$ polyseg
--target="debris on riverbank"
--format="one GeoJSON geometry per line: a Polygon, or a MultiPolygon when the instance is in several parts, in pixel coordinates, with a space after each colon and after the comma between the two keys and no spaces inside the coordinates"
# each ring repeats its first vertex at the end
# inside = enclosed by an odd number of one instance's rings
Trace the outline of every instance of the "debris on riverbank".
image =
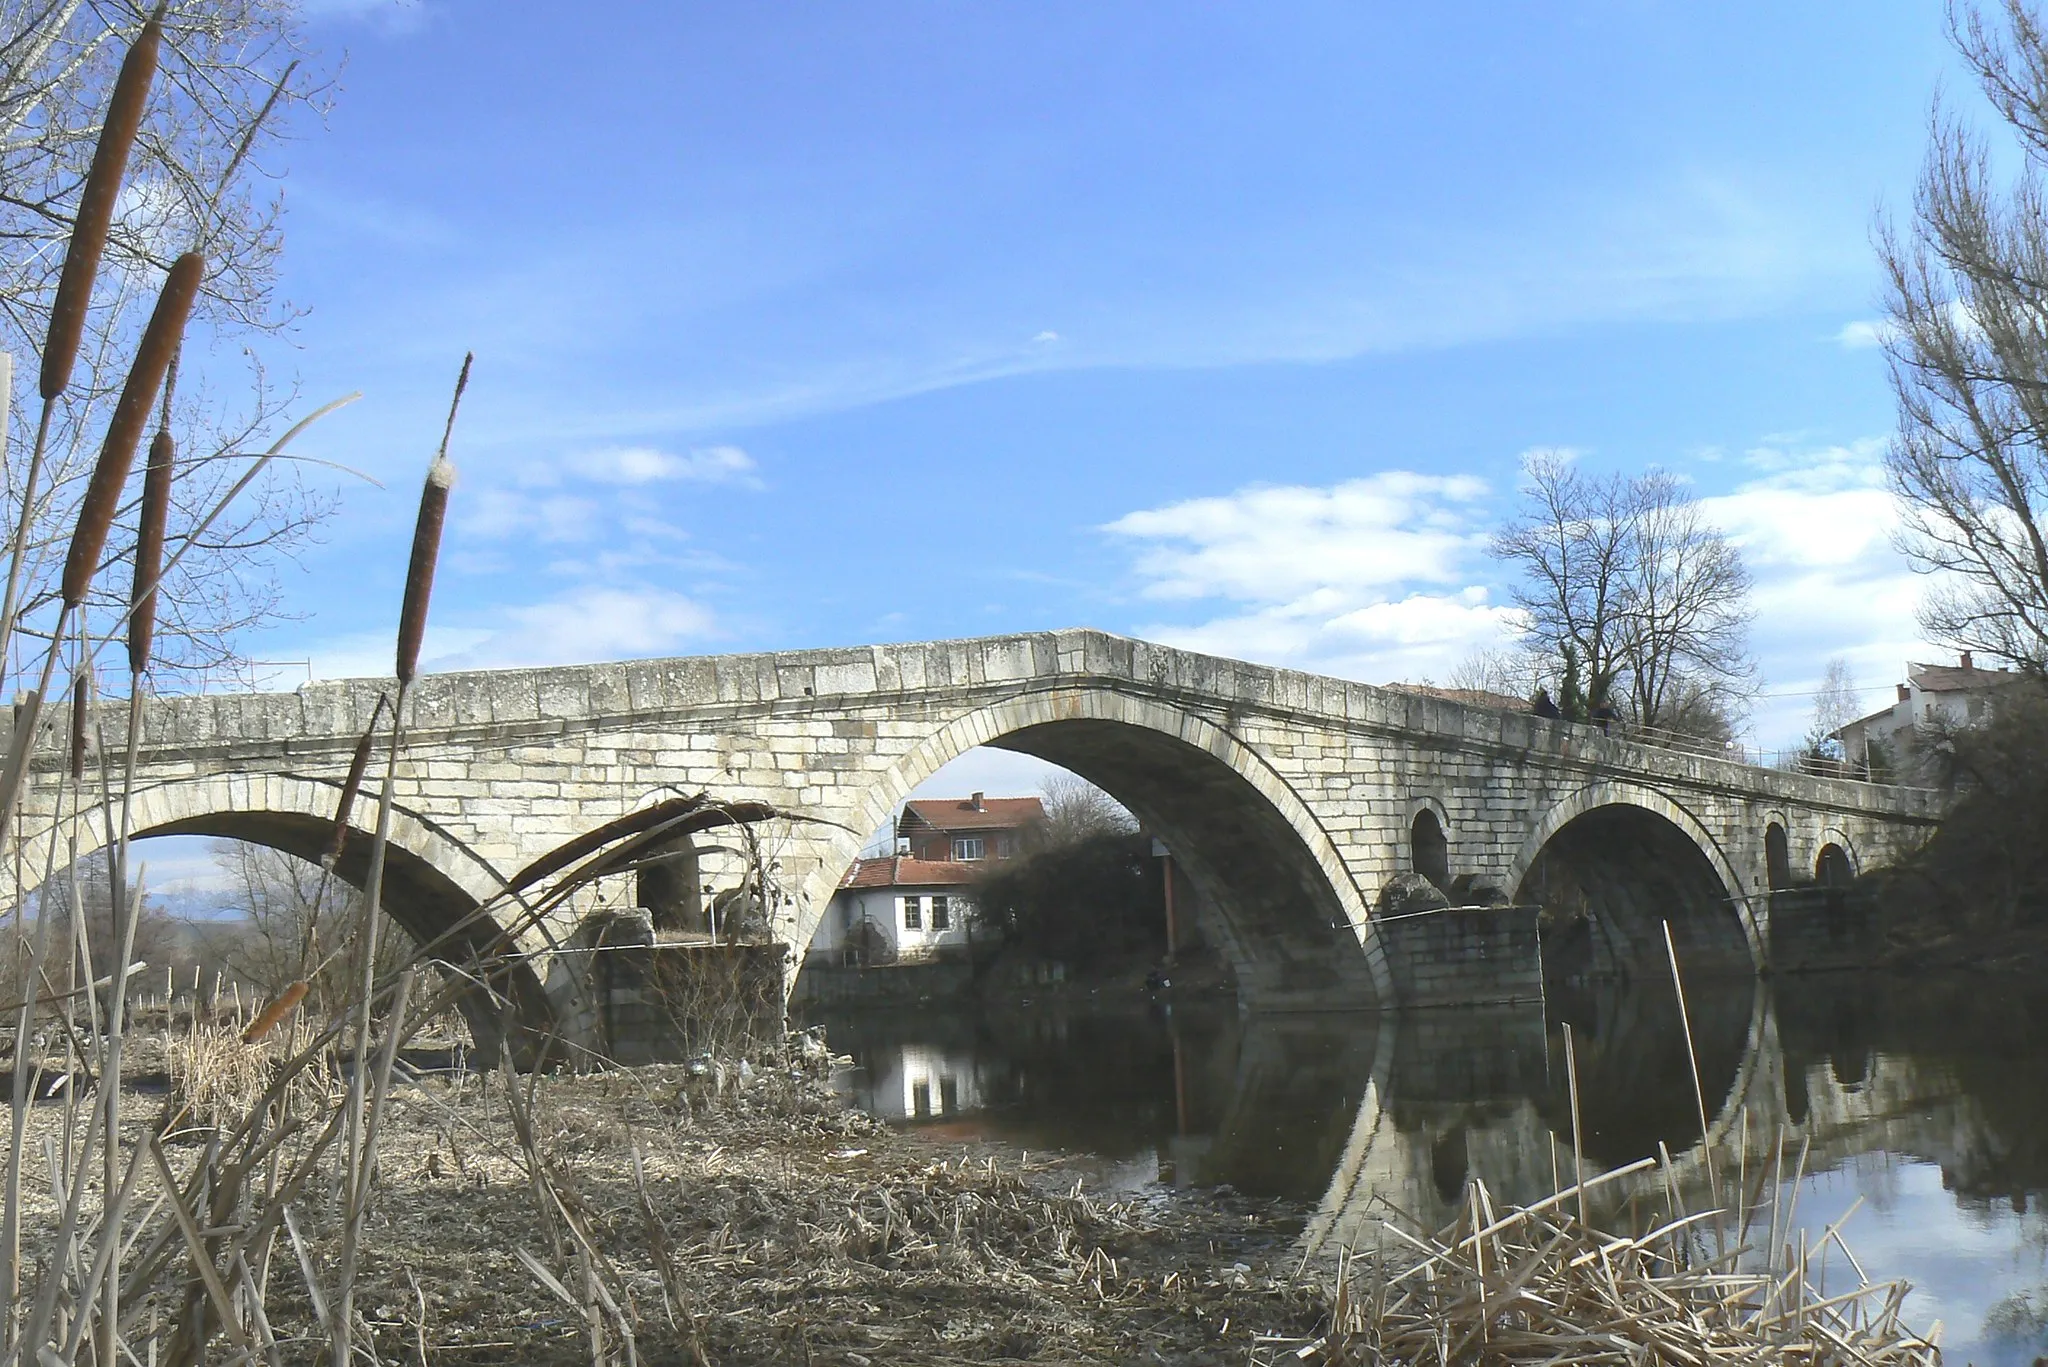
{"type": "MultiPolygon", "coordinates": [[[[1251,1356],[1256,1367],[1307,1362],[1335,1367],[1387,1363],[1445,1367],[1455,1364],[1602,1364],[1618,1367],[1702,1367],[1710,1363],[1797,1364],[1801,1367],[1940,1367],[1937,1346],[1900,1323],[1906,1283],[1868,1281],[1836,1224],[1816,1238],[1792,1240],[1792,1218],[1775,1197],[1739,1217],[1717,1210],[1684,1213],[1675,1183],[1655,1224],[1633,1238],[1603,1232],[1584,1221],[1586,1192],[1604,1177],[1527,1207],[1496,1212],[1483,1182],[1469,1182],[1460,1220],[1435,1234],[1414,1233],[1398,1216],[1382,1223],[1391,1240],[1369,1257],[1342,1256],[1334,1282],[1327,1327],[1313,1339],[1262,1337],[1251,1356]],[[1829,1261],[1847,1288],[1828,1295],[1829,1261]]],[[[1657,1167],[1647,1160],[1607,1176],[1657,1167]]]]}
{"type": "MultiPolygon", "coordinates": [[[[581,1076],[515,1080],[524,1097],[508,1105],[504,1075],[421,1079],[394,1092],[361,1292],[380,1354],[437,1364],[590,1362],[596,1356],[574,1249],[586,1237],[599,1256],[590,1263],[621,1312],[599,1332],[608,1360],[627,1361],[615,1326],[629,1323],[640,1362],[905,1364],[997,1361],[1245,1363],[1258,1333],[1312,1334],[1327,1312],[1316,1278],[1298,1274],[1299,1212],[1238,1196],[1107,1199],[1087,1192],[1066,1162],[907,1135],[841,1106],[815,1075],[794,1068],[706,1061],[581,1076]],[[536,1156],[561,1214],[543,1219],[528,1153],[536,1156]],[[529,1107],[532,1147],[521,1145],[511,1114],[529,1107]]],[[[311,1344],[315,1319],[291,1277],[277,1277],[267,1310],[278,1333],[311,1344]]],[[[316,1259],[334,1234],[317,1223],[306,1231],[316,1259]]]]}

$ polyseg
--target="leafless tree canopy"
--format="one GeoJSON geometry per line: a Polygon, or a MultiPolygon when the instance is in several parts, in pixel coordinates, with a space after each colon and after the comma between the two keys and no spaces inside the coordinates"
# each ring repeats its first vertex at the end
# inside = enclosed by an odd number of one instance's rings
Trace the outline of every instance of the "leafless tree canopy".
{"type": "Polygon", "coordinates": [[[1471,653],[1454,666],[1447,677],[1448,686],[1455,689],[1494,693],[1521,699],[1531,698],[1543,679],[1543,662],[1526,650],[1498,649],[1480,649],[1471,653]]]}
{"type": "Polygon", "coordinates": [[[1814,741],[1824,740],[1862,716],[1859,694],[1853,672],[1845,658],[1837,656],[1828,661],[1821,685],[1814,698],[1813,718],[1810,733],[1814,741]]]}
{"type": "MultiPolygon", "coordinates": [[[[210,263],[172,415],[181,458],[171,529],[173,545],[239,474],[241,456],[283,403],[251,356],[236,356],[237,340],[286,327],[294,313],[275,293],[282,193],[268,176],[279,138],[323,93],[298,49],[296,0],[174,0],[166,14],[159,72],[116,213],[71,390],[60,403],[31,531],[31,578],[22,603],[29,636],[47,622],[65,536],[135,341],[170,262],[182,251],[203,250],[210,263]]],[[[149,8],[135,0],[0,0],[0,347],[17,358],[6,466],[9,499],[19,498],[39,407],[34,381],[66,240],[115,71],[149,8]]],[[[332,499],[286,472],[220,521],[173,573],[159,596],[159,669],[188,676],[234,665],[238,634],[278,615],[275,566],[317,527],[332,499]]],[[[108,626],[126,604],[129,575],[106,572],[132,555],[132,510],[109,545],[89,620],[108,626]]]]}
{"type": "Polygon", "coordinates": [[[1103,790],[1075,775],[1058,775],[1046,781],[1041,790],[1046,816],[1043,827],[1036,835],[1036,841],[1043,848],[1060,848],[1077,844],[1097,836],[1130,834],[1138,828],[1131,814],[1103,790]]]}
{"type": "Polygon", "coordinates": [[[2048,211],[2040,175],[2048,160],[2048,43],[2036,18],[2023,0],[2006,0],[1995,19],[1973,7],[1949,12],[1951,36],[2024,154],[2022,168],[2008,184],[1993,177],[1987,145],[1938,104],[1909,232],[1885,224],[1878,235],[1890,292],[1887,348],[1900,419],[1887,467],[1905,516],[1905,547],[1921,567],[1942,573],[1943,582],[1923,604],[1923,627],[1937,640],[2002,658],[2038,674],[2048,667],[2048,536],[2044,536],[2042,502],[2048,495],[2048,311],[2048,211]]]}
{"type": "Polygon", "coordinates": [[[1681,480],[1655,469],[1633,477],[1587,475],[1563,454],[1545,452],[1527,460],[1522,509],[1493,539],[1493,553],[1522,572],[1515,598],[1525,617],[1528,646],[1554,668],[1569,647],[1581,666],[1588,702],[1609,704],[1635,725],[1725,736],[1731,714],[1745,698],[1755,671],[1747,650],[1751,581],[1738,550],[1708,519],[1681,480]]]}
{"type": "MultiPolygon", "coordinates": [[[[323,1012],[346,1000],[360,966],[347,950],[360,932],[364,904],[355,889],[324,874],[321,867],[273,849],[244,842],[223,840],[215,843],[215,862],[230,882],[229,910],[247,918],[248,928],[227,955],[229,968],[273,999],[294,981],[309,981],[312,1009],[323,1012]]],[[[387,920],[379,935],[379,956],[387,970],[395,973],[413,953],[410,939],[387,920]]]]}

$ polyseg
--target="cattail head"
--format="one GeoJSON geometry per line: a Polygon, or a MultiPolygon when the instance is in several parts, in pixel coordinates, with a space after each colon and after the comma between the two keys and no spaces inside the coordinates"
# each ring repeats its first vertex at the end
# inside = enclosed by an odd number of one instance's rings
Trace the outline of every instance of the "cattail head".
{"type": "Polygon", "coordinates": [[[62,587],[65,606],[75,609],[83,600],[93,577],[140,439],[164,377],[182,341],[184,329],[205,272],[205,259],[198,253],[186,253],[173,264],[145,331],[112,417],[99,460],[90,478],[66,561],[62,587]]]}
{"type": "Polygon", "coordinates": [[[409,684],[416,676],[449,494],[455,480],[455,469],[446,457],[448,442],[473,361],[473,353],[466,355],[457,383],[441,445],[428,472],[421,499],[402,606],[396,658],[396,675],[401,685],[409,684]]]}
{"type": "Polygon", "coordinates": [[[367,728],[359,740],[338,801],[333,832],[320,862],[331,873],[344,850],[349,832],[352,809],[366,772],[378,723],[386,702],[386,696],[380,695],[367,728]]]}
{"type": "Polygon", "coordinates": [[[59,281],[43,352],[40,391],[43,400],[54,400],[67,388],[79,347],[93,286],[127,163],[143,117],[156,68],[161,36],[160,17],[151,17],[128,52],[119,71],[82,193],[59,281]]]}
{"type": "Polygon", "coordinates": [[[164,427],[154,436],[147,461],[134,560],[134,573],[127,641],[131,675],[140,676],[148,667],[152,645],[158,581],[162,571],[163,553],[176,450],[172,434],[164,427]]]}
{"type": "Polygon", "coordinates": [[[274,1000],[263,1011],[245,1030],[241,1037],[243,1044],[254,1044],[260,1040],[295,1008],[307,994],[310,985],[303,979],[292,983],[274,1000]]]}
{"type": "Polygon", "coordinates": [[[83,781],[86,760],[87,730],[86,720],[89,696],[89,676],[82,672],[75,677],[70,715],[70,738],[69,771],[74,782],[83,781]]]}

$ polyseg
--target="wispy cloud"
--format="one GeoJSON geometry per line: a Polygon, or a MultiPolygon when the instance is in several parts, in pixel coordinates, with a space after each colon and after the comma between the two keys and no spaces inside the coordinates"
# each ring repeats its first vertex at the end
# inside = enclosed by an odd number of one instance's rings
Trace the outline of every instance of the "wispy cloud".
{"type": "Polygon", "coordinates": [[[1139,547],[1133,567],[1143,597],[1186,602],[1221,601],[1234,610],[1199,623],[1156,623],[1139,628],[1145,636],[1211,652],[1316,669],[1376,681],[1441,673],[1476,646],[1499,644],[1513,617],[1480,580],[1485,483],[1472,477],[1392,471],[1330,487],[1258,487],[1127,514],[1105,528],[1139,547]]]}
{"type": "MultiPolygon", "coordinates": [[[[710,608],[684,593],[661,587],[628,588],[585,582],[538,601],[507,604],[474,613],[458,624],[429,626],[422,653],[422,665],[429,672],[599,662],[702,650],[718,636],[717,618],[710,608]]],[[[309,648],[313,677],[320,679],[386,677],[394,670],[394,647],[388,632],[369,632],[317,642],[309,648]]]]}
{"type": "Polygon", "coordinates": [[[649,446],[626,446],[586,451],[570,458],[570,468],[583,478],[606,484],[639,485],[671,481],[732,485],[756,489],[763,487],[755,460],[743,449],[734,445],[713,445],[676,453],[649,446]]]}
{"type": "Polygon", "coordinates": [[[433,663],[440,669],[480,668],[597,662],[672,654],[702,647],[715,636],[715,618],[711,610],[688,596],[665,588],[629,589],[589,583],[542,602],[505,607],[496,614],[501,623],[469,646],[433,663]]]}

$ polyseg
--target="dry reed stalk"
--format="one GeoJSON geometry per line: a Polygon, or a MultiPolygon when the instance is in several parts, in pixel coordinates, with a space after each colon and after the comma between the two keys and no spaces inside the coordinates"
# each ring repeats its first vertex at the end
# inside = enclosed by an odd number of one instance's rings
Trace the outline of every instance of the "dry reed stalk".
{"type": "Polygon", "coordinates": [[[91,585],[144,429],[172,361],[182,343],[184,330],[205,273],[205,258],[197,253],[185,253],[171,266],[115,407],[101,451],[85,493],[64,568],[62,590],[65,607],[76,611],[91,585]]]}
{"type": "Polygon", "coordinates": [[[1668,919],[1662,923],[1667,952],[1686,1048],[1698,1116],[1701,1125],[1702,1151],[1708,1177],[1710,1202],[1718,1209],[1721,1201],[1703,1086],[1680,968],[1670,923],[1668,919]]]}
{"type": "Polygon", "coordinates": [[[377,821],[364,888],[364,920],[357,939],[361,958],[360,989],[355,1010],[355,1053],[348,1096],[345,1194],[347,1215],[332,1326],[334,1367],[351,1367],[357,1248],[367,1204],[367,1186],[375,1163],[374,1126],[365,1092],[364,1066],[368,1058],[376,984],[376,955],[398,759],[402,749],[409,688],[416,675],[454,468],[447,460],[447,448],[473,361],[473,353],[465,355],[438,450],[424,482],[401,608],[396,655],[398,685],[389,748],[381,787],[377,821]]]}
{"type": "MultiPolygon", "coordinates": [[[[1709,1222],[1719,1225],[1728,1212],[1716,1210],[1673,1216],[1634,1238],[1609,1235],[1560,1213],[1562,1194],[1479,1226],[1490,1203],[1480,1188],[1454,1225],[1432,1234],[1388,1224],[1402,1247],[1416,1249],[1420,1258],[1394,1252],[1341,1258],[1327,1331],[1315,1341],[1264,1339],[1253,1361],[1390,1362],[1436,1367],[1481,1360],[1504,1367],[1567,1362],[1613,1367],[1702,1367],[1713,1362],[1744,1362],[1766,1367],[1935,1367],[1940,1359],[1931,1341],[1904,1330],[1896,1319],[1902,1286],[1864,1281],[1851,1293],[1824,1296],[1815,1282],[1811,1245],[1783,1246],[1760,1263],[1738,1265],[1736,1253],[1711,1254],[1701,1238],[1709,1222]]],[[[1838,1220],[1819,1240],[1845,1249],[1838,1220]]]]}

